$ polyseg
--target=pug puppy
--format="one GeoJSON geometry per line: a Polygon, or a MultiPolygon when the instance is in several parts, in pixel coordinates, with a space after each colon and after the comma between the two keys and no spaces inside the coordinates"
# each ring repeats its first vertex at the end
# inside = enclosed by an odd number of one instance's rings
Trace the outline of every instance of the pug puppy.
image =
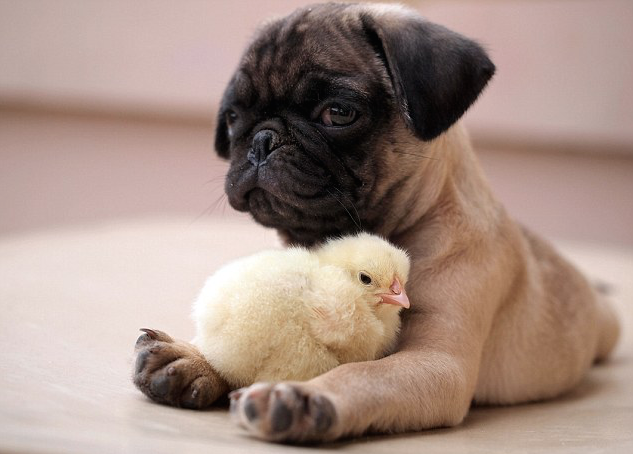
{"type": "MultiPolygon", "coordinates": [[[[218,118],[216,148],[221,157],[231,160],[225,190],[234,209],[249,212],[258,223],[277,229],[287,244],[315,245],[329,237],[364,230],[384,236],[410,253],[412,265],[407,291],[412,307],[405,315],[397,352],[376,361],[346,364],[304,383],[264,383],[231,392],[231,410],[239,424],[258,438],[275,441],[320,442],[372,432],[391,433],[457,425],[464,419],[472,403],[511,404],[554,397],[572,388],[594,362],[608,357],[618,339],[618,322],[610,306],[594,292],[587,280],[545,242],[514,222],[492,194],[459,120],[493,76],[495,67],[479,44],[396,5],[328,4],[306,7],[264,26],[246,52],[225,93],[218,118]]],[[[138,340],[135,381],[141,390],[158,402],[197,408],[209,405],[229,388],[193,346],[172,339],[164,333],[149,330],[138,340]]]]}

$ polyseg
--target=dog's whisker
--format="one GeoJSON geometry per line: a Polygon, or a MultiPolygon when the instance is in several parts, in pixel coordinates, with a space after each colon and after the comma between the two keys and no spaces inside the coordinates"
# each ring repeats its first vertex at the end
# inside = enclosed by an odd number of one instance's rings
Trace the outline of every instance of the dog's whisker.
{"type": "Polygon", "coordinates": [[[206,183],[204,184],[209,184],[218,182],[219,181],[224,181],[226,177],[225,175],[219,175],[212,178],[208,180],[204,182],[206,183]]]}
{"type": "Polygon", "coordinates": [[[210,212],[212,205],[211,205],[207,207],[199,214],[189,223],[190,226],[194,224],[200,220],[201,218],[205,216],[210,212]]]}
{"type": "Polygon", "coordinates": [[[358,222],[359,229],[362,230],[362,222],[359,214],[351,197],[346,194],[339,189],[338,187],[334,186],[334,189],[340,193],[342,197],[346,198],[346,200],[348,200],[352,207],[356,215],[358,222]]]}
{"type": "MultiPolygon", "coordinates": [[[[214,207],[212,211],[212,213],[216,211],[219,207],[223,206],[228,197],[226,195],[223,191],[216,202],[215,201],[214,207]]],[[[224,213],[222,210],[222,214],[224,213]]]]}
{"type": "Polygon", "coordinates": [[[326,189],[329,194],[341,205],[355,225],[359,230],[363,230],[361,226],[352,215],[351,213],[348,209],[338,197],[328,189],[326,189]]]}
{"type": "Polygon", "coordinates": [[[222,204],[222,215],[223,217],[226,213],[225,212],[227,208],[228,201],[228,197],[225,196],[225,194],[223,194],[224,196],[222,199],[221,206],[222,204]]]}
{"type": "Polygon", "coordinates": [[[440,159],[433,157],[428,156],[420,154],[413,153],[395,150],[394,149],[394,153],[408,155],[420,158],[423,158],[436,161],[439,161],[440,159]]]}
{"type": "Polygon", "coordinates": [[[226,193],[222,192],[219,197],[192,220],[191,224],[193,224],[200,220],[203,217],[207,215],[212,215],[219,206],[227,200],[226,193]]]}

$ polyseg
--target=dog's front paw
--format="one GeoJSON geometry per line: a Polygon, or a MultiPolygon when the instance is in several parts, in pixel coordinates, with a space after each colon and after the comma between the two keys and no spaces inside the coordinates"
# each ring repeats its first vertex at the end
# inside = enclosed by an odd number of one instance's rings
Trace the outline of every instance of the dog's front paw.
{"type": "Polygon", "coordinates": [[[167,334],[157,330],[141,329],[145,333],[138,338],[135,347],[135,361],[133,373],[133,382],[144,394],[156,402],[173,406],[197,409],[208,407],[222,395],[228,392],[228,386],[206,360],[202,354],[191,344],[173,339],[167,334]]]}
{"type": "Polygon", "coordinates": [[[264,440],[282,442],[320,442],[332,440],[338,436],[337,429],[338,424],[336,410],[330,399],[324,396],[320,392],[313,390],[306,384],[293,384],[281,383],[277,384],[263,383],[257,383],[249,387],[234,391],[230,394],[231,402],[231,413],[236,422],[253,435],[264,440]]]}

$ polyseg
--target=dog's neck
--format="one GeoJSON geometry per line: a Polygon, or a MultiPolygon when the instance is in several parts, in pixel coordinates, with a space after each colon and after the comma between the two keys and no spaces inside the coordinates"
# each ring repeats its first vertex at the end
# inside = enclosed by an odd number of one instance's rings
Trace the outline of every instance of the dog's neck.
{"type": "MultiPolygon", "coordinates": [[[[388,169],[398,168],[409,173],[409,177],[404,180],[399,188],[401,196],[398,201],[384,208],[377,219],[372,221],[368,231],[382,236],[408,250],[414,245],[425,244],[425,251],[417,251],[423,255],[428,255],[429,251],[443,248],[444,238],[452,237],[448,232],[459,227],[453,224],[465,223],[476,230],[478,225],[483,227],[492,225],[488,218],[496,216],[501,208],[494,198],[472,147],[466,129],[459,122],[432,142],[421,143],[418,157],[412,155],[410,161],[403,164],[401,155],[394,154],[391,162],[386,163],[388,169]],[[420,241],[420,237],[426,237],[427,241],[420,241]]],[[[295,244],[311,246],[293,238],[292,232],[277,231],[282,243],[287,246],[295,244]]],[[[370,222],[363,222],[363,227],[368,226],[370,222]]]]}
{"type": "Polygon", "coordinates": [[[453,248],[446,242],[461,238],[466,242],[469,235],[496,226],[504,213],[501,204],[494,198],[488,182],[473,150],[466,129],[459,122],[445,133],[426,146],[425,155],[434,157],[436,161],[425,162],[416,172],[418,185],[415,191],[409,191],[412,195],[411,208],[401,218],[397,227],[378,232],[396,244],[409,250],[413,257],[435,255],[448,248],[453,248]],[[413,245],[420,250],[411,250],[413,245]]]}

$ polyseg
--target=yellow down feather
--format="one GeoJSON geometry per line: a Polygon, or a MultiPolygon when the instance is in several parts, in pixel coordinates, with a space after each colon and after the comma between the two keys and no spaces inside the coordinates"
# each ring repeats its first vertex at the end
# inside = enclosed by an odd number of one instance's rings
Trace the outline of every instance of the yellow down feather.
{"type": "Polygon", "coordinates": [[[233,261],[219,270],[208,279],[194,304],[193,315],[197,331],[194,343],[218,372],[234,387],[246,386],[258,381],[306,380],[347,362],[372,360],[388,354],[394,346],[400,326],[399,312],[401,307],[382,303],[379,294],[386,293],[396,277],[404,288],[409,273],[409,260],[405,252],[376,236],[363,233],[331,240],[319,248],[311,250],[297,247],[267,251],[233,261]],[[358,276],[361,272],[371,277],[371,285],[364,284],[358,276]]]}

